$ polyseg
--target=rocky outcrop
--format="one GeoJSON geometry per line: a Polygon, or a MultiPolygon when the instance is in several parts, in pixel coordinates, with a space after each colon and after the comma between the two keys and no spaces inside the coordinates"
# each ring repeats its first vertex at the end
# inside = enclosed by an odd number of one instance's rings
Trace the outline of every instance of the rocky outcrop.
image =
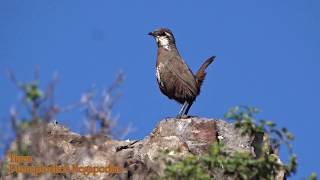
{"type": "MultiPolygon", "coordinates": [[[[34,136],[38,137],[37,143],[39,153],[32,155],[33,159],[33,164],[50,165],[76,165],[86,167],[105,167],[111,165],[121,168],[122,173],[102,173],[92,174],[76,173],[44,174],[37,176],[37,179],[151,179],[163,174],[165,166],[163,158],[168,160],[171,157],[183,157],[191,154],[200,155],[206,152],[210,144],[216,141],[223,141],[229,153],[238,152],[248,152],[254,155],[253,138],[246,136],[241,136],[240,132],[231,124],[225,121],[217,119],[210,119],[195,117],[183,119],[168,118],[160,121],[150,135],[141,140],[129,140],[123,141],[113,140],[107,137],[98,135],[94,136],[90,135],[84,136],[72,132],[60,125],[51,123],[45,126],[43,131],[40,132],[39,128],[24,136],[25,141],[31,143],[32,147],[34,136]]],[[[25,179],[29,178],[33,180],[34,176],[18,174],[17,176],[6,176],[7,179],[21,178],[25,179]]],[[[14,145],[10,150],[14,150],[14,145]]]]}

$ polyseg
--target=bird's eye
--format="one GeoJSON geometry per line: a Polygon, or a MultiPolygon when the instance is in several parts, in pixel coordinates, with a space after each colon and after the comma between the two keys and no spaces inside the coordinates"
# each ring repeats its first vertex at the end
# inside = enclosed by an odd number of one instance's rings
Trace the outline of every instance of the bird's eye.
{"type": "Polygon", "coordinates": [[[162,36],[166,36],[166,33],[164,31],[159,34],[162,36]]]}

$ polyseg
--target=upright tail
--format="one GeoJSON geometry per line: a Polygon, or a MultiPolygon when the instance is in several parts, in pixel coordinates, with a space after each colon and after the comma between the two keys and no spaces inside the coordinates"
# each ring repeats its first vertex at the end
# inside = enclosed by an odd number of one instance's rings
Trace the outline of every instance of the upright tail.
{"type": "Polygon", "coordinates": [[[200,88],[205,78],[206,74],[206,72],[205,71],[208,66],[214,61],[215,57],[216,56],[211,56],[213,57],[208,58],[201,66],[195,75],[195,76],[199,90],[200,90],[200,88]]]}

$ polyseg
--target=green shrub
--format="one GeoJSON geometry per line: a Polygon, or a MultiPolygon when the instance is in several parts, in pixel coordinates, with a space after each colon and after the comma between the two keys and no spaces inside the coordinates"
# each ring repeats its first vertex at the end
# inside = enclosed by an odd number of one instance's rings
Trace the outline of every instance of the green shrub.
{"type": "Polygon", "coordinates": [[[277,129],[276,124],[270,121],[260,120],[257,123],[253,116],[259,112],[258,108],[240,107],[236,107],[231,109],[226,113],[225,118],[234,121],[235,127],[240,130],[242,135],[248,135],[253,137],[259,134],[268,134],[270,143],[266,143],[272,147],[262,148],[259,157],[255,157],[249,153],[237,152],[230,154],[225,153],[224,149],[225,147],[223,142],[216,142],[211,145],[207,154],[200,156],[191,155],[186,158],[174,163],[167,162],[167,166],[164,174],[163,179],[218,179],[222,176],[242,180],[258,179],[261,180],[274,180],[279,172],[285,172],[287,176],[289,176],[296,171],[297,163],[296,156],[292,153],[292,148],[290,143],[293,139],[293,135],[285,128],[277,129]],[[278,148],[283,144],[287,145],[290,156],[288,163],[281,163],[277,155],[269,149],[278,148]]]}

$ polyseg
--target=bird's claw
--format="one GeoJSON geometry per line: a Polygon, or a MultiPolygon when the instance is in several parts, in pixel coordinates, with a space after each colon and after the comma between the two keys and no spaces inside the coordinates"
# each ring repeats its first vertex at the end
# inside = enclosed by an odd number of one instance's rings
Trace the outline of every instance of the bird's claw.
{"type": "Polygon", "coordinates": [[[182,115],[180,115],[180,114],[176,116],[176,119],[185,119],[189,117],[189,116],[184,114],[182,115]]]}

